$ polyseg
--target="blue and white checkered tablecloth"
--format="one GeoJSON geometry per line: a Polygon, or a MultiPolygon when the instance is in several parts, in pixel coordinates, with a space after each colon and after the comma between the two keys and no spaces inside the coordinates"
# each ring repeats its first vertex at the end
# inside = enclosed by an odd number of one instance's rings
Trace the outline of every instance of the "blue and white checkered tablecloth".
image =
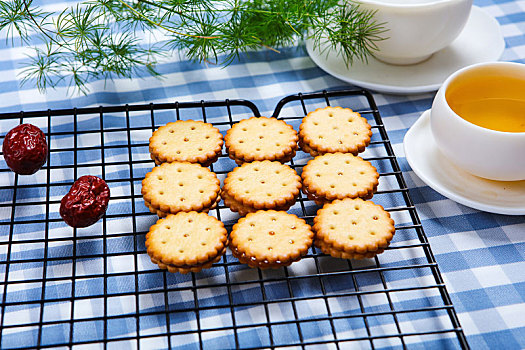
{"type": "MultiPolygon", "coordinates": [[[[525,346],[525,217],[485,213],[458,204],[433,191],[415,175],[405,160],[402,142],[406,132],[422,113],[431,106],[434,93],[406,96],[397,96],[373,93],[381,115],[442,274],[470,346],[474,349],[495,348],[519,349],[525,346]]],[[[197,64],[175,57],[157,66],[163,80],[148,76],[91,82],[88,95],[69,96],[65,85],[41,95],[31,84],[20,87],[18,74],[24,57],[24,48],[8,46],[2,36],[0,42],[0,112],[11,112],[93,106],[247,98],[255,103],[263,115],[271,115],[276,104],[282,97],[296,93],[351,87],[345,83],[328,75],[314,64],[302,46],[283,50],[280,54],[269,51],[246,54],[226,68],[197,64]]],[[[78,259],[76,263],[74,294],[82,298],[47,304],[41,321],[40,303],[24,303],[24,300],[41,300],[42,283],[30,284],[22,281],[42,278],[42,267],[37,263],[44,255],[43,248],[26,243],[11,245],[9,259],[35,259],[34,263],[12,264],[6,279],[6,264],[0,265],[0,281],[19,281],[0,285],[0,299],[10,303],[2,313],[4,325],[75,319],[75,341],[89,341],[83,348],[104,348],[104,343],[89,343],[90,339],[102,339],[100,324],[82,324],[82,318],[101,320],[101,315],[109,315],[106,337],[114,340],[123,337],[166,332],[166,324],[153,317],[111,318],[111,315],[135,314],[137,305],[143,310],[164,310],[164,305],[151,293],[137,301],[134,296],[111,298],[106,302],[86,297],[136,288],[135,281],[109,277],[105,282],[81,276],[102,273],[100,261],[78,259]],[[75,303],[74,315],[69,314],[71,301],[75,303]]],[[[525,0],[478,0],[474,3],[492,14],[500,24],[507,45],[501,60],[525,63],[525,0]]],[[[47,246],[47,257],[102,254],[133,250],[134,241],[119,237],[104,253],[101,241],[94,241],[92,245],[58,240],[47,246]]],[[[71,297],[71,286],[61,285],[61,276],[71,276],[72,261],[57,260],[47,265],[46,298],[71,297]]],[[[1,347],[35,347],[38,328],[8,327],[2,332],[1,347]]],[[[108,274],[153,267],[144,254],[134,260],[133,255],[111,255],[104,264],[108,274]]],[[[22,223],[42,215],[41,208],[28,206],[26,214],[13,230],[18,239],[40,239],[41,229],[22,223]]],[[[41,330],[41,344],[48,346],[69,342],[70,323],[63,322],[41,330]]],[[[207,309],[201,311],[199,328],[229,326],[230,309],[207,309]]],[[[208,348],[232,348],[235,344],[229,336],[204,332],[202,342],[208,348]]],[[[331,333],[328,324],[305,325],[302,331],[305,340],[318,340],[331,333]]],[[[409,348],[436,348],[453,347],[456,342],[421,340],[416,337],[406,342],[409,348]]],[[[204,288],[199,296],[201,307],[224,302],[225,290],[210,291],[204,288]]],[[[237,322],[266,322],[258,315],[265,310],[247,308],[239,310],[237,322]]],[[[330,301],[333,315],[360,308],[354,302],[342,298],[330,301]]],[[[194,294],[170,292],[169,308],[194,302],[194,294]]],[[[246,329],[241,346],[266,346],[256,340],[265,329],[246,329]]],[[[194,327],[195,316],[188,312],[170,321],[172,332],[175,327],[194,327]]],[[[190,334],[172,339],[172,345],[191,348],[197,346],[199,340],[190,334]]],[[[133,232],[131,222],[124,220],[107,220],[108,230],[133,232]]],[[[293,310],[272,303],[268,308],[277,321],[287,319],[293,310]]],[[[242,302],[249,302],[252,297],[250,287],[234,288],[233,295],[242,302]]],[[[363,324],[339,330],[348,337],[363,336],[363,324]]],[[[143,348],[164,348],[168,344],[153,337],[144,339],[143,348]]],[[[320,303],[306,303],[304,317],[319,315],[320,303]]],[[[292,335],[287,328],[275,327],[273,337],[285,341],[292,335]]],[[[137,341],[107,342],[107,347],[135,348],[137,341]]],[[[14,176],[1,172],[0,186],[12,186],[14,176]]],[[[65,171],[53,174],[52,181],[71,180],[72,174],[65,171]]],[[[65,227],[49,227],[49,235],[57,237],[64,234],[65,227]]],[[[417,329],[417,325],[399,317],[405,332],[417,329]]],[[[8,207],[0,207],[0,221],[10,221],[8,207]]],[[[68,121],[56,118],[57,130],[69,130],[68,121]]],[[[181,286],[192,281],[169,277],[168,283],[181,286]]],[[[400,347],[385,340],[374,343],[377,348],[400,347]]],[[[120,168],[106,169],[106,176],[118,179],[120,168]]],[[[97,120],[79,118],[79,127],[88,127],[97,120]]],[[[106,160],[117,160],[123,155],[107,150],[106,160]]],[[[0,261],[8,259],[7,245],[3,244],[0,251],[0,261]]],[[[78,140],[84,147],[99,141],[85,137],[78,140]]],[[[65,154],[51,161],[66,164],[72,160],[65,154]]],[[[40,199],[43,193],[26,193],[27,197],[18,200],[40,199]]],[[[34,179],[19,179],[19,184],[40,181],[45,172],[34,179]]],[[[414,302],[408,294],[394,301],[409,304],[414,302]]],[[[1,227],[0,242],[6,242],[10,233],[1,227]]],[[[55,147],[71,147],[65,139],[56,141],[55,147]]],[[[151,288],[162,287],[138,276],[138,283],[152,283],[151,288]]],[[[4,123],[0,125],[0,134],[4,135],[10,126],[4,123]]],[[[198,284],[217,277],[208,275],[201,280],[197,273],[198,284]]],[[[0,193],[0,202],[5,203],[13,198],[0,193]]],[[[50,198],[59,200],[61,193],[51,191],[50,198]]],[[[60,7],[63,3],[49,0],[50,6],[60,7]]],[[[369,349],[371,342],[363,342],[355,344],[369,349]]],[[[112,195],[127,195],[116,187],[112,195]]],[[[371,328],[388,328],[380,324],[370,324],[371,328]]],[[[136,176],[140,176],[147,169],[136,169],[136,176]]],[[[56,208],[51,208],[51,217],[56,217],[56,208]]],[[[112,210],[126,211],[117,204],[112,210]]],[[[277,285],[270,293],[281,293],[277,285]]],[[[292,273],[301,273],[301,267],[297,267],[292,273]]],[[[77,162],[90,162],[87,157],[77,162]]],[[[386,302],[377,299],[378,306],[386,302]]]]}

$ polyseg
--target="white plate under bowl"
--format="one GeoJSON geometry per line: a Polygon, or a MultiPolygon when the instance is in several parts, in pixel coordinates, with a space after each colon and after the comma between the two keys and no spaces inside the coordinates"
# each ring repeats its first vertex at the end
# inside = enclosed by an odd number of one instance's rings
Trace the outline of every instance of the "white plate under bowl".
{"type": "Polygon", "coordinates": [[[505,49],[505,43],[497,20],[479,7],[473,6],[470,16],[462,32],[451,45],[436,53],[427,60],[419,64],[404,66],[386,64],[371,57],[367,63],[356,61],[350,66],[346,65],[337,50],[321,52],[314,48],[314,42],[310,39],[306,40],[307,51],[313,61],[321,68],[329,74],[343,81],[365,88],[385,93],[400,94],[412,94],[436,91],[450,74],[469,65],[482,62],[497,61],[505,49]]]}
{"type": "Polygon", "coordinates": [[[426,110],[407,132],[404,139],[404,147],[406,159],[416,175],[430,187],[439,193],[461,204],[483,211],[501,214],[514,215],[525,215],[525,181],[493,181],[474,176],[462,170],[447,160],[437,148],[430,127],[430,110],[426,110]]]}

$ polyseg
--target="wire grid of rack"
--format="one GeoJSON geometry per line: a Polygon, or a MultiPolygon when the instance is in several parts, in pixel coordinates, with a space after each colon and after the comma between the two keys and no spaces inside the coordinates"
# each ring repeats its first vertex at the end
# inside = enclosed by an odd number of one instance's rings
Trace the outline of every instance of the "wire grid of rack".
{"type": "MultiPolygon", "coordinates": [[[[18,176],[9,171],[4,162],[0,165],[0,335],[2,348],[100,347],[153,348],[344,348],[348,346],[366,348],[419,348],[433,345],[464,348],[468,345],[421,224],[372,95],[362,89],[290,95],[279,102],[273,114],[297,128],[303,116],[311,110],[328,105],[338,105],[359,111],[372,124],[373,138],[363,157],[373,163],[380,173],[380,185],[372,200],[384,206],[396,221],[396,234],[389,249],[374,259],[354,261],[331,258],[313,247],[301,261],[277,270],[251,269],[239,263],[229,252],[211,269],[185,275],[167,273],[150,262],[144,246],[144,235],[157,218],[145,208],[140,192],[141,180],[154,165],[149,157],[148,138],[156,128],[170,121],[181,119],[200,119],[215,124],[223,133],[236,121],[261,113],[252,102],[244,100],[207,101],[9,113],[0,115],[2,133],[24,121],[37,125],[48,135],[49,155],[47,164],[34,176],[18,176]],[[58,216],[59,201],[77,177],[85,174],[97,175],[105,179],[113,194],[105,217],[90,228],[72,230],[58,216]]],[[[302,194],[290,211],[312,222],[318,207],[302,194]]],[[[229,230],[238,217],[221,203],[211,214],[222,220],[229,230]]],[[[222,179],[236,165],[224,154],[211,168],[222,179]]],[[[299,172],[310,157],[299,151],[290,164],[299,172]]]]}

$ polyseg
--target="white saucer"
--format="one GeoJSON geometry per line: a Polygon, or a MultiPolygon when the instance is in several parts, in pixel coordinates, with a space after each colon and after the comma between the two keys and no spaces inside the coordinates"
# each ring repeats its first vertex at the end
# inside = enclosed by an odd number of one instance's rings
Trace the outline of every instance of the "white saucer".
{"type": "Polygon", "coordinates": [[[525,215],[525,181],[513,181],[509,182],[488,180],[474,176],[460,169],[448,161],[437,148],[430,127],[430,110],[426,110],[405,135],[404,144],[405,156],[416,175],[430,187],[441,194],[461,204],[484,211],[501,214],[514,215],[525,215]]]}
{"type": "Polygon", "coordinates": [[[347,67],[342,58],[334,51],[322,53],[314,49],[313,40],[306,40],[307,51],[313,61],[321,68],[329,74],[339,79],[352,84],[380,92],[398,94],[411,94],[427,92],[438,90],[441,85],[448,76],[459,69],[472,64],[498,60],[505,49],[505,43],[498,23],[495,18],[477,6],[473,6],[469,19],[463,31],[450,46],[436,53],[427,60],[418,64],[406,66],[390,65],[379,61],[374,58],[369,58],[368,64],[358,61],[354,62],[352,66],[347,67]]]}

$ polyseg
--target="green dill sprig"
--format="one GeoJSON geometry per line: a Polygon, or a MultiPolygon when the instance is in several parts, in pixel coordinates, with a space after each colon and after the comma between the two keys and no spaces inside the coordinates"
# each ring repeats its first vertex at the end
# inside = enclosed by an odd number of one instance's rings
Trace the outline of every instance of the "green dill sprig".
{"type": "Polygon", "coordinates": [[[117,77],[130,77],[138,71],[144,69],[152,75],[158,75],[155,66],[162,55],[174,50],[183,50],[189,59],[207,63],[227,65],[233,62],[241,53],[266,47],[277,52],[279,48],[294,45],[298,39],[312,39],[316,48],[339,51],[348,65],[356,59],[363,60],[376,49],[375,42],[381,39],[382,27],[373,20],[373,13],[362,11],[351,2],[343,6],[338,0],[101,0],[87,0],[58,12],[45,12],[30,0],[0,1],[0,29],[13,46],[17,36],[21,43],[33,48],[24,68],[21,72],[22,84],[35,81],[38,89],[42,91],[62,83],[84,93],[88,91],[86,85],[89,81],[117,77]],[[164,40],[158,43],[145,39],[162,33],[164,40]]]}

